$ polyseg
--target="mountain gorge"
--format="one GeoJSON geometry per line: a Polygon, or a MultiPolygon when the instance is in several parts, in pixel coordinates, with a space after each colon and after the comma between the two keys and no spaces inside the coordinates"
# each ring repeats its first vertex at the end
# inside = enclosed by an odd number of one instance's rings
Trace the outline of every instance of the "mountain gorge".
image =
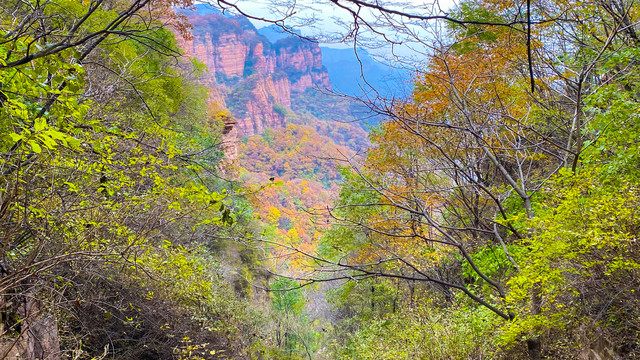
{"type": "Polygon", "coordinates": [[[45,360],[378,360],[445,360],[640,359],[640,39],[640,7],[631,0],[586,2],[545,0],[523,3],[489,0],[419,6],[379,1],[279,2],[228,1],[160,0],[0,0],[0,291],[0,359],[45,360]],[[347,28],[331,51],[289,34],[332,33],[332,26],[347,28]],[[410,69],[411,81],[392,80],[395,67],[410,69]],[[399,67],[397,55],[413,45],[416,52],[399,67]],[[286,31],[261,26],[261,11],[286,31]],[[252,21],[232,14],[254,14],[252,21]],[[370,54],[356,47],[368,43],[370,54]],[[363,89],[363,74],[372,91],[363,89]]]}

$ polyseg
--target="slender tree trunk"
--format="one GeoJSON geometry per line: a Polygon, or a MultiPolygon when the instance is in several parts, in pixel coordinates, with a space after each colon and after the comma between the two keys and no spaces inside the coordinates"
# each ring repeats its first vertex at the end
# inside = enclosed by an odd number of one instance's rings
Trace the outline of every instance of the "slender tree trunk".
{"type": "MultiPolygon", "coordinates": [[[[533,334],[527,341],[527,346],[530,360],[540,360],[542,356],[541,339],[539,334],[533,334]]],[[[531,314],[535,316],[541,314],[541,304],[542,298],[539,283],[535,283],[532,289],[532,299],[531,314]]]]}

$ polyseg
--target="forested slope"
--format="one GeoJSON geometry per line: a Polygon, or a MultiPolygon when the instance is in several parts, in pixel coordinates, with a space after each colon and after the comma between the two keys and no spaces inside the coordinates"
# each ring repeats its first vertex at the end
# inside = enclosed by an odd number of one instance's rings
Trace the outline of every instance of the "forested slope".
{"type": "Polygon", "coordinates": [[[234,231],[229,225],[243,222],[234,184],[219,178],[222,121],[207,111],[207,91],[195,81],[203,74],[199,65],[181,59],[169,22],[185,31],[185,24],[172,15],[174,2],[133,1],[129,2],[75,1],[38,2],[6,1],[2,3],[0,58],[0,176],[1,292],[2,330],[1,358],[52,359],[112,358],[116,359],[245,358],[257,350],[261,335],[258,325],[262,316],[248,305],[249,298],[242,299],[225,273],[225,253],[241,251],[220,239],[234,231]]]}

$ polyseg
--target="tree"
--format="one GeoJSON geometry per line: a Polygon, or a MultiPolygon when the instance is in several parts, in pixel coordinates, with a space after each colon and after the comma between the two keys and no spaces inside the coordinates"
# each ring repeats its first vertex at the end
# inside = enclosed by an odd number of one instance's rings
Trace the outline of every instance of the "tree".
{"type": "MultiPolygon", "coordinates": [[[[238,305],[228,291],[217,276],[217,269],[203,264],[209,237],[234,222],[227,185],[217,179],[217,165],[221,157],[220,132],[206,112],[206,91],[194,82],[198,67],[177,59],[180,54],[167,22],[184,31],[186,25],[172,13],[171,6],[191,6],[190,1],[88,1],[3,1],[0,22],[0,129],[0,233],[2,237],[0,288],[3,339],[1,352],[32,359],[93,356],[103,354],[126,356],[144,353],[155,358],[171,357],[186,332],[209,345],[197,344],[202,352],[220,348],[211,332],[205,330],[225,316],[243,322],[241,309],[224,312],[238,305]],[[168,327],[153,313],[163,304],[168,314],[184,317],[183,326],[168,327]],[[136,334],[145,346],[134,349],[126,340],[113,338],[129,331],[136,334]],[[105,337],[92,334],[86,323],[102,324],[105,337]],[[210,307],[215,303],[226,304],[213,313],[210,307]]],[[[240,348],[228,341],[226,349],[240,348]]]]}
{"type": "Polygon", "coordinates": [[[555,296],[553,285],[544,278],[527,284],[526,300],[514,281],[523,268],[531,269],[529,254],[536,254],[538,230],[533,224],[540,219],[537,212],[543,204],[541,194],[553,188],[548,181],[558,178],[562,168],[579,174],[587,145],[611,146],[601,136],[607,127],[592,128],[594,113],[585,112],[585,102],[613,82],[618,89],[633,89],[627,79],[636,77],[625,55],[635,52],[634,5],[621,2],[571,4],[551,1],[515,4],[498,1],[463,3],[450,15],[424,16],[378,4],[355,1],[332,2],[351,14],[353,21],[346,36],[361,40],[363,29],[392,41],[418,43],[426,48],[424,64],[416,77],[415,91],[408,101],[365,98],[360,101],[389,119],[373,137],[374,146],[364,162],[351,161],[352,171],[338,206],[329,212],[344,230],[336,230],[325,239],[325,253],[317,254],[287,247],[304,254],[317,266],[315,271],[297,278],[308,283],[332,280],[388,278],[429,283],[450,302],[457,291],[504,319],[517,335],[526,339],[531,359],[541,358],[540,332],[558,325],[544,321],[545,303],[555,296]],[[450,22],[445,28],[429,21],[437,18],[450,22]],[[511,302],[513,294],[520,294],[518,306],[511,302]],[[495,261],[486,258],[501,252],[495,261]]]}

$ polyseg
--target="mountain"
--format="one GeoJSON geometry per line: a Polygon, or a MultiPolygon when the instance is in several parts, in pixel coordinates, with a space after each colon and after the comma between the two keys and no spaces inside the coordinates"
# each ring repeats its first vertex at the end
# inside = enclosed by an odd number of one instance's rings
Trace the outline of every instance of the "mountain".
{"type": "Polygon", "coordinates": [[[385,64],[378,61],[364,49],[357,49],[357,58],[353,48],[341,49],[322,47],[323,65],[327,68],[333,88],[337,92],[356,97],[369,92],[374,88],[384,97],[407,97],[412,89],[406,85],[410,77],[408,71],[385,64]]]}
{"type": "Polygon", "coordinates": [[[313,88],[330,89],[331,85],[328,72],[322,63],[322,53],[318,44],[293,37],[283,38],[273,43],[266,37],[258,33],[256,29],[246,18],[239,16],[226,16],[218,12],[204,11],[199,7],[197,12],[184,12],[193,26],[193,39],[180,39],[180,45],[188,55],[195,57],[206,65],[209,73],[208,86],[217,89],[223,95],[215,101],[229,109],[236,120],[239,136],[250,136],[261,133],[268,127],[278,128],[284,126],[286,113],[292,106],[292,96],[313,88]]]}
{"type": "MultiPolygon", "coordinates": [[[[258,29],[259,33],[267,38],[270,42],[274,43],[278,41],[286,38],[292,36],[292,34],[283,30],[282,28],[276,25],[270,25],[258,29]]],[[[300,30],[290,29],[291,32],[295,34],[301,35],[300,30]]]]}
{"type": "MultiPolygon", "coordinates": [[[[357,57],[352,48],[333,48],[321,46],[323,64],[327,69],[333,89],[337,92],[351,96],[359,96],[370,91],[374,88],[386,97],[407,97],[411,91],[411,86],[407,86],[410,75],[407,70],[393,67],[387,62],[380,62],[366,50],[361,48],[357,48],[357,57]]],[[[274,42],[292,36],[274,24],[258,29],[258,33],[266,37],[269,41],[274,42]]],[[[297,30],[291,30],[298,35],[302,33],[297,30]]]]}

